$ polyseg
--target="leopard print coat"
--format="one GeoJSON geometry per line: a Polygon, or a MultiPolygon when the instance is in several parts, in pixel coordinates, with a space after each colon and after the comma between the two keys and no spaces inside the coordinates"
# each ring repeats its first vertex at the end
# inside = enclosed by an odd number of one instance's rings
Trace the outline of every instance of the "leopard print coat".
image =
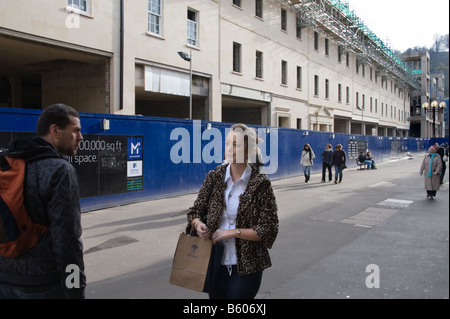
{"type": "MultiPolygon", "coordinates": [[[[235,239],[237,259],[237,267],[239,275],[248,275],[265,269],[272,266],[268,250],[272,247],[279,231],[279,222],[277,212],[277,205],[270,181],[266,175],[259,173],[257,169],[252,166],[251,176],[246,189],[240,198],[240,202],[236,222],[236,228],[245,229],[253,228],[261,239],[261,242],[248,241],[237,238],[235,239]]],[[[225,177],[227,165],[222,165],[208,173],[201,187],[194,205],[190,209],[187,217],[188,221],[188,225],[186,229],[187,234],[191,231],[191,223],[195,218],[206,219],[206,223],[212,234],[218,229],[222,213],[225,205],[224,194],[226,188],[225,177]]]]}

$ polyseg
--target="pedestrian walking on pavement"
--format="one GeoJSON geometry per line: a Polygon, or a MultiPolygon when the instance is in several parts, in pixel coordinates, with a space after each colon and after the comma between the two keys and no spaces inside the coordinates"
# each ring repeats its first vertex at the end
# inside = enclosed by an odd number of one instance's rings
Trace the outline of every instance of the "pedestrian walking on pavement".
{"type": "Polygon", "coordinates": [[[311,174],[311,168],[314,164],[314,160],[315,156],[314,152],[309,144],[305,144],[302,151],[300,164],[303,166],[303,171],[305,179],[305,183],[309,183],[310,178],[311,174]]]}
{"type": "Polygon", "coordinates": [[[343,171],[345,167],[346,169],[346,156],[345,152],[342,148],[342,144],[337,144],[335,147],[335,151],[333,152],[332,159],[332,164],[335,168],[335,179],[334,183],[337,184],[338,182],[341,183],[343,178],[343,171]]]}
{"type": "Polygon", "coordinates": [[[419,173],[421,176],[424,175],[425,188],[427,192],[427,199],[433,200],[436,194],[440,187],[440,176],[442,168],[442,162],[440,157],[437,151],[437,147],[432,145],[429,149],[429,154],[425,155],[420,168],[419,173]]]}
{"type": "Polygon", "coordinates": [[[446,163],[448,160],[448,158],[449,154],[445,144],[447,143],[443,143],[440,145],[435,145],[437,148],[437,152],[440,156],[442,164],[442,170],[440,176],[440,182],[441,186],[443,184],[443,180],[445,176],[446,168],[446,163]]]}
{"type": "Polygon", "coordinates": [[[186,231],[195,230],[198,236],[204,239],[213,239],[213,251],[219,251],[218,245],[223,245],[223,255],[218,259],[219,269],[208,283],[210,288],[208,292],[211,299],[254,299],[260,287],[264,270],[272,265],[268,250],[272,247],[277,236],[279,228],[276,199],[269,178],[264,174],[260,173],[260,151],[257,144],[258,140],[255,130],[242,124],[236,124],[231,129],[226,139],[225,154],[225,163],[208,173],[201,187],[197,198],[187,215],[188,223],[186,231]]]}
{"type": "Polygon", "coordinates": [[[331,182],[332,180],[332,165],[331,167],[332,160],[333,148],[331,144],[327,144],[323,153],[322,154],[322,178],[321,182],[323,183],[326,182],[326,172],[328,169],[328,181],[331,182]]]}
{"type": "Polygon", "coordinates": [[[66,160],[65,156],[75,156],[80,143],[83,139],[81,132],[80,116],[76,110],[69,106],[61,104],[57,104],[44,109],[37,122],[36,137],[15,139],[8,147],[7,153],[10,157],[26,159],[26,168],[24,184],[24,202],[27,213],[32,220],[48,227],[38,243],[23,254],[13,258],[0,256],[0,299],[82,299],[85,295],[86,278],[84,273],[83,246],[81,239],[82,232],[78,180],[74,167],[66,160]]]}

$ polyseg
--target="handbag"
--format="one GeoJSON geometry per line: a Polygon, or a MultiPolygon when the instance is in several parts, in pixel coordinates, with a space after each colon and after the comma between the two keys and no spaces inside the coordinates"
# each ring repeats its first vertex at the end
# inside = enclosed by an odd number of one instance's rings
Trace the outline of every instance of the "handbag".
{"type": "Polygon", "coordinates": [[[446,155],[443,156],[443,161],[446,162],[448,162],[448,156],[446,155]]]}
{"type": "Polygon", "coordinates": [[[203,292],[211,255],[212,247],[212,240],[204,240],[196,236],[187,235],[186,233],[181,233],[179,237],[176,249],[174,255],[171,274],[169,282],[174,285],[199,292],[203,292]]]}
{"type": "Polygon", "coordinates": [[[347,168],[346,164],[342,164],[342,170],[347,169],[347,168]]]}

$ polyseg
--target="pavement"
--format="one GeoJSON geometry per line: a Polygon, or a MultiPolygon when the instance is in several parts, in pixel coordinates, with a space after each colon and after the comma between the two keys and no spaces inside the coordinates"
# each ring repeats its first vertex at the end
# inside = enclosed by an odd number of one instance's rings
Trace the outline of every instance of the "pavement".
{"type": "MultiPolygon", "coordinates": [[[[273,266],[264,272],[262,285],[256,299],[262,300],[282,299],[449,299],[449,192],[448,171],[435,200],[427,200],[423,179],[418,173],[424,154],[414,154],[413,158],[405,157],[377,163],[377,170],[346,169],[342,184],[322,183],[320,174],[313,174],[310,183],[306,184],[301,176],[272,181],[279,209],[280,231],[274,246],[270,251],[273,266]]],[[[173,256],[179,234],[185,230],[187,209],[195,202],[196,194],[189,194],[84,213],[82,217],[85,264],[87,278],[86,299],[208,299],[207,295],[171,285],[169,280],[173,256]]]]}

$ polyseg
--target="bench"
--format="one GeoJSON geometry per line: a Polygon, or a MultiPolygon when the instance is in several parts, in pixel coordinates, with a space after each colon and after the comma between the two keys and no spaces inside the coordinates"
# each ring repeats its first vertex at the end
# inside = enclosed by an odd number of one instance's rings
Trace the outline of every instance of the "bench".
{"type": "Polygon", "coordinates": [[[358,158],[356,158],[356,164],[359,166],[359,170],[365,170],[367,165],[365,162],[360,162],[358,158]]]}

